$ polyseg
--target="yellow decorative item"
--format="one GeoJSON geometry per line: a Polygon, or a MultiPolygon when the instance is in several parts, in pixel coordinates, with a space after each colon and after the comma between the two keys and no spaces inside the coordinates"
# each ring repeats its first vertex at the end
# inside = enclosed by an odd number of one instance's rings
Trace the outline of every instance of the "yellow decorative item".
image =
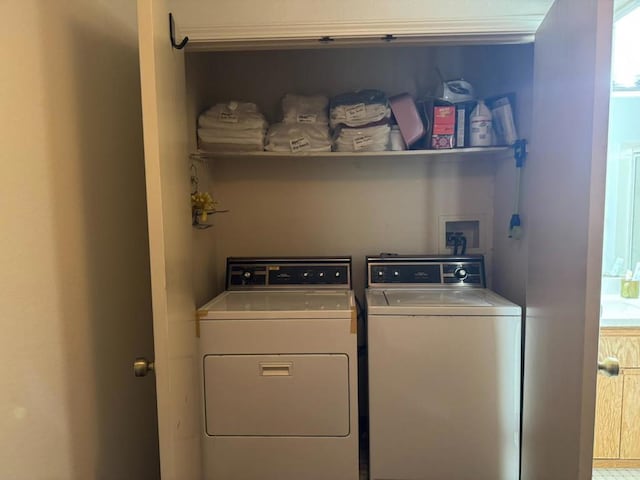
{"type": "Polygon", "coordinates": [[[210,194],[207,192],[201,192],[195,191],[191,196],[192,213],[194,225],[199,224],[203,224],[207,221],[209,213],[215,213],[218,202],[214,201],[210,194]]]}
{"type": "Polygon", "coordinates": [[[621,296],[624,298],[639,298],[640,294],[640,281],[634,280],[627,280],[623,279],[621,282],[621,296]]]}

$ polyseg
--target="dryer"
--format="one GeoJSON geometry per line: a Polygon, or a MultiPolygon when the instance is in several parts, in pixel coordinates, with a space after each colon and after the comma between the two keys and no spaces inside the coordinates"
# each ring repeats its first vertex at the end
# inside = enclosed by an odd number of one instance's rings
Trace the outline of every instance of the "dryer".
{"type": "Polygon", "coordinates": [[[203,405],[203,453],[205,480],[358,480],[357,313],[351,285],[351,257],[322,258],[228,258],[227,263],[227,290],[202,307],[198,313],[200,320],[203,405]]]}
{"type": "Polygon", "coordinates": [[[368,285],[366,292],[368,339],[370,468],[370,480],[394,479],[401,480],[513,480],[519,478],[521,359],[521,308],[485,288],[484,260],[481,256],[446,257],[426,256],[377,256],[366,258],[368,285]]]}

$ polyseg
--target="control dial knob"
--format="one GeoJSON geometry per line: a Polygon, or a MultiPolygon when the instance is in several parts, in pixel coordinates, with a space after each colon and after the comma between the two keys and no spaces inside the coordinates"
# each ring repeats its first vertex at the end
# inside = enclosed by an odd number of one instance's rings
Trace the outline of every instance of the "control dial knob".
{"type": "Polygon", "coordinates": [[[247,270],[244,270],[242,274],[243,280],[246,281],[250,280],[252,276],[252,272],[247,270]]]}
{"type": "Polygon", "coordinates": [[[468,275],[468,273],[467,269],[463,267],[458,267],[454,272],[454,276],[459,279],[462,280],[466,279],[468,275]]]}

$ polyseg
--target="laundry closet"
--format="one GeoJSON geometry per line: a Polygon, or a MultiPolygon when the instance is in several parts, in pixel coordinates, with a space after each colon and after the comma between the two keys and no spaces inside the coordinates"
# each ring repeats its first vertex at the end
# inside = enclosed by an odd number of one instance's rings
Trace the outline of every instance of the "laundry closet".
{"type": "MultiPolygon", "coordinates": [[[[352,255],[355,296],[362,297],[365,284],[365,255],[382,253],[452,253],[445,240],[449,222],[472,223],[477,235],[467,251],[485,255],[488,286],[510,300],[527,307],[528,286],[542,284],[545,273],[530,265],[544,244],[531,248],[532,239],[546,236],[547,218],[530,200],[553,184],[557,172],[575,170],[570,160],[554,172],[539,156],[526,160],[547,165],[530,169],[539,183],[527,180],[527,162],[523,170],[524,192],[516,188],[517,170],[512,147],[500,147],[348,154],[335,152],[319,154],[203,154],[198,151],[196,128],[197,115],[214,104],[234,100],[256,102],[270,124],[281,120],[280,101],[286,93],[333,95],[363,88],[379,89],[389,95],[408,93],[416,99],[437,93],[440,82],[436,68],[447,78],[463,78],[473,84],[478,98],[512,93],[518,137],[529,140],[537,132],[530,148],[542,157],[548,154],[543,124],[536,130],[533,112],[542,117],[546,94],[535,89],[552,74],[535,72],[533,32],[524,22],[517,27],[480,20],[475,31],[463,22],[438,31],[428,18],[412,22],[363,20],[349,7],[354,20],[342,22],[329,18],[306,26],[300,21],[261,32],[232,25],[215,33],[226,17],[222,14],[213,25],[189,29],[195,18],[206,24],[207,2],[159,2],[140,0],[139,5],[140,48],[153,300],[160,443],[163,478],[200,478],[200,390],[196,360],[198,325],[195,309],[224,289],[225,258],[232,256],[291,256],[352,255]],[[210,192],[223,212],[209,216],[210,228],[193,228],[190,204],[194,174],[200,190],[210,192]],[[519,195],[523,195],[523,230],[527,232],[529,218],[540,232],[509,239],[509,222],[519,195]],[[174,49],[169,41],[169,11],[175,15],[174,43],[178,45],[186,34],[191,38],[184,49],[174,49]]],[[[576,105],[578,95],[566,97],[549,85],[549,120],[566,125],[570,117],[554,118],[552,113],[576,105]]],[[[253,2],[240,2],[220,9],[232,18],[243,13],[250,24],[253,2]]],[[[566,187],[574,200],[586,200],[593,185],[579,179],[579,185],[566,187]]],[[[575,225],[589,224],[589,211],[577,209],[575,225]]],[[[585,24],[605,15],[595,8],[583,14],[585,24]]],[[[568,336],[579,335],[583,326],[575,324],[563,333],[568,336]]],[[[374,1],[374,17],[383,19],[382,4],[374,1]]],[[[546,38],[554,41],[557,24],[552,20],[546,38]]],[[[567,158],[584,158],[586,150],[567,152],[567,158]]],[[[556,8],[553,15],[563,20],[570,10],[556,8]]],[[[567,371],[582,372],[582,363],[567,366],[567,371]]],[[[420,2],[407,2],[406,8],[420,11],[420,2]]],[[[569,144],[583,133],[565,133],[569,144]]],[[[583,110],[593,118],[594,105],[589,103],[583,110]]],[[[543,405],[547,399],[535,394],[531,398],[543,405]]],[[[583,264],[590,263],[578,244],[583,264]]],[[[586,52],[601,62],[596,50],[586,52]]],[[[552,325],[542,335],[556,334],[552,325]]],[[[592,83],[578,90],[597,89],[592,83]]],[[[548,43],[543,54],[552,57],[548,43]]],[[[577,340],[569,349],[583,347],[577,340]]],[[[583,297],[587,287],[575,295],[583,297]]]]}
{"type": "MultiPolygon", "coordinates": [[[[362,293],[365,254],[385,252],[404,253],[408,252],[451,253],[453,248],[445,245],[445,224],[456,221],[477,222],[475,243],[470,242],[468,252],[486,254],[490,274],[494,255],[493,238],[506,237],[514,203],[516,172],[512,148],[502,148],[383,152],[350,154],[342,152],[283,154],[260,152],[249,154],[194,154],[191,159],[199,174],[199,188],[211,192],[221,208],[230,212],[212,217],[213,228],[195,233],[207,239],[209,247],[201,247],[222,267],[227,256],[319,255],[348,254],[354,257],[355,288],[362,293]]],[[[190,150],[196,152],[196,120],[199,113],[214,104],[235,100],[257,103],[271,125],[281,120],[280,103],[286,93],[335,95],[352,90],[371,88],[383,91],[389,96],[406,92],[418,99],[440,88],[436,67],[451,77],[463,77],[472,83],[481,97],[512,92],[517,96],[518,123],[524,139],[530,127],[532,45],[452,46],[394,46],[392,42],[383,41],[360,47],[320,46],[316,49],[216,52],[189,52],[185,53],[190,150]]],[[[216,287],[211,285],[199,302],[208,300],[216,287]]],[[[217,270],[216,278],[222,279],[224,271],[217,270]]]]}

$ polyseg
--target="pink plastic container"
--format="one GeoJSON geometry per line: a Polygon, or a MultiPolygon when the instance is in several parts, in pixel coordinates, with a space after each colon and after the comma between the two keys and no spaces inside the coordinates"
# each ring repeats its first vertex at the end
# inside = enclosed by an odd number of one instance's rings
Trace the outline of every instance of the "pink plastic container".
{"type": "Polygon", "coordinates": [[[425,135],[426,130],[419,114],[415,103],[412,97],[407,92],[390,98],[389,99],[390,106],[398,125],[403,138],[408,148],[409,148],[425,135]]]}

